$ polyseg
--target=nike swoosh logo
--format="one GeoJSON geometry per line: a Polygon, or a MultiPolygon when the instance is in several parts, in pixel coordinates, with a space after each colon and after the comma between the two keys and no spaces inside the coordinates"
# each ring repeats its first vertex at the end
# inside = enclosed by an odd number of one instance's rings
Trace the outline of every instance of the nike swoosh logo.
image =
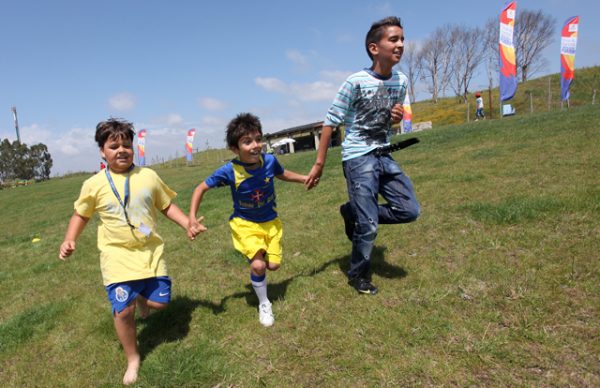
{"type": "Polygon", "coordinates": [[[161,297],[164,296],[169,295],[169,293],[159,293],[159,297],[160,295],[161,297]]]}

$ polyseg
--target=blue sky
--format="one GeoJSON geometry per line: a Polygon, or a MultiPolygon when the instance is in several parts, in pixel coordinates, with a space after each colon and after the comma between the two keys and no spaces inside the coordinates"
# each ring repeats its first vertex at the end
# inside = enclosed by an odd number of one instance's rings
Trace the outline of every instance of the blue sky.
{"type": "MultiPolygon", "coordinates": [[[[1,1],[0,38],[0,138],[16,139],[10,107],[17,106],[22,141],[28,144],[42,142],[48,146],[54,160],[52,175],[97,169],[100,159],[93,137],[96,123],[111,116],[133,121],[137,130],[147,128],[146,152],[148,161],[183,155],[186,129],[196,128],[195,148],[224,147],[224,126],[236,113],[249,110],[259,116],[267,133],[323,119],[334,95],[345,76],[371,64],[364,50],[364,36],[373,21],[389,15],[402,17],[407,41],[423,41],[436,28],[448,23],[482,27],[489,17],[497,17],[505,1],[361,1],[357,0],[247,1],[166,1],[116,0],[94,1],[57,0],[51,1],[1,1]]],[[[593,0],[520,0],[517,9],[542,10],[556,19],[556,41],[545,51],[549,64],[541,75],[560,71],[559,55],[560,29],[568,16],[581,15],[576,61],[576,68],[600,65],[600,2],[593,0]]],[[[482,74],[472,85],[475,90],[486,85],[482,74]]]]}

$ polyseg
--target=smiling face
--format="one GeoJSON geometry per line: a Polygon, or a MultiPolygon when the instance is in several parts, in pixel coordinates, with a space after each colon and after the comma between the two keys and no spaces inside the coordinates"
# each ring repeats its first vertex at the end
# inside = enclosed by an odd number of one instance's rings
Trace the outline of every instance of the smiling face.
{"type": "Polygon", "coordinates": [[[375,66],[379,65],[384,70],[390,69],[399,62],[402,56],[404,48],[404,35],[403,28],[396,26],[387,26],[380,40],[375,43],[370,43],[368,47],[374,61],[375,66]]]}
{"type": "Polygon", "coordinates": [[[252,164],[259,163],[263,145],[262,140],[262,134],[258,131],[254,131],[249,133],[242,136],[238,141],[237,147],[232,147],[232,151],[237,155],[239,160],[244,163],[248,164],[252,164]]]}
{"type": "Polygon", "coordinates": [[[107,162],[109,170],[112,172],[121,173],[125,172],[130,168],[133,163],[133,156],[134,154],[132,141],[128,138],[123,136],[112,136],[114,137],[109,137],[100,150],[101,157],[107,162]]]}

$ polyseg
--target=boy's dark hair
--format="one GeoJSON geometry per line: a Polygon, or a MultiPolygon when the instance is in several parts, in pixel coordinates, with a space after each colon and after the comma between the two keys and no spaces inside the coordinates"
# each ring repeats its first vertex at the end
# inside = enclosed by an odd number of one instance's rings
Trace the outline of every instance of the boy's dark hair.
{"type": "Polygon", "coordinates": [[[369,45],[372,43],[378,43],[382,38],[385,28],[392,26],[396,26],[403,29],[400,18],[394,16],[390,16],[375,22],[372,25],[366,36],[365,43],[365,47],[368,55],[371,60],[373,60],[372,55],[369,50],[369,45]]]}
{"type": "Polygon", "coordinates": [[[109,138],[114,138],[121,139],[125,138],[133,142],[135,133],[133,124],[123,119],[109,118],[108,120],[99,122],[96,127],[95,140],[101,149],[109,138]]]}
{"type": "Polygon", "coordinates": [[[246,135],[255,132],[259,132],[262,136],[262,127],[258,117],[250,113],[240,113],[228,123],[226,133],[226,143],[229,148],[237,148],[239,139],[246,135]]]}

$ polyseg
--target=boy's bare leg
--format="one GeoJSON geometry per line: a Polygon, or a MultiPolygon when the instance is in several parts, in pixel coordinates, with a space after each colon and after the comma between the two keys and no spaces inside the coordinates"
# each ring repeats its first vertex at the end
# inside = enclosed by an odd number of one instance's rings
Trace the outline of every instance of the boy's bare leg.
{"type": "Polygon", "coordinates": [[[139,314],[142,319],[146,319],[148,316],[150,311],[149,309],[148,300],[140,295],[138,295],[136,299],[136,302],[139,314]]]}
{"type": "Polygon", "coordinates": [[[138,351],[136,333],[135,318],[135,304],[132,303],[122,311],[114,315],[114,324],[119,339],[123,347],[127,360],[128,366],[123,378],[123,384],[128,385],[133,383],[137,380],[140,363],[140,356],[138,351]]]}

